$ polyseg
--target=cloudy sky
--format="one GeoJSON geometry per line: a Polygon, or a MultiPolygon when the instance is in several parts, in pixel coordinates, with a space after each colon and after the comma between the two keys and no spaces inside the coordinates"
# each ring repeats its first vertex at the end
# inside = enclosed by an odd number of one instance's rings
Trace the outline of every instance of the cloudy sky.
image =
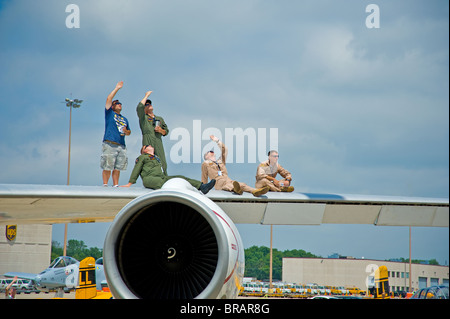
{"type": "MultiPolygon", "coordinates": [[[[104,128],[104,105],[106,97],[121,79],[125,85],[116,96],[123,104],[123,114],[130,122],[132,134],[127,140],[130,163],[137,157],[141,139],[135,108],[146,92],[151,89],[155,113],[164,117],[171,132],[164,140],[170,175],[181,174],[200,179],[200,165],[195,159],[208,144],[210,132],[220,133],[232,152],[227,169],[232,178],[253,185],[258,158],[254,160],[234,139],[226,139],[226,131],[241,129],[257,134],[250,139],[262,141],[252,150],[264,154],[270,146],[270,139],[276,139],[281,164],[293,173],[295,191],[449,198],[449,1],[401,0],[301,0],[265,1],[261,0],[123,1],[0,0],[0,92],[3,136],[0,140],[0,183],[66,184],[69,123],[69,110],[62,101],[67,97],[83,99],[82,108],[73,110],[70,184],[76,185],[101,185],[100,154],[104,128]],[[371,2],[378,5],[378,12],[366,12],[371,2]],[[379,28],[368,28],[376,21],[375,13],[379,16],[379,28]],[[70,4],[76,4],[80,12],[66,10],[70,4]],[[79,28],[69,28],[79,20],[79,28]]],[[[274,247],[280,249],[302,249],[325,257],[335,252],[345,255],[378,259],[408,257],[408,228],[352,225],[323,225],[319,226],[274,226],[274,247]]],[[[442,265],[449,262],[449,228],[413,228],[412,258],[423,259],[436,258],[442,265]]],[[[109,224],[69,225],[69,237],[85,241],[88,246],[101,246],[109,224]]],[[[238,225],[246,247],[269,244],[270,227],[258,225],[238,225]]],[[[63,241],[63,226],[53,226],[53,240],[63,241]]],[[[126,184],[132,169],[132,164],[121,174],[120,184],[126,184]]]]}

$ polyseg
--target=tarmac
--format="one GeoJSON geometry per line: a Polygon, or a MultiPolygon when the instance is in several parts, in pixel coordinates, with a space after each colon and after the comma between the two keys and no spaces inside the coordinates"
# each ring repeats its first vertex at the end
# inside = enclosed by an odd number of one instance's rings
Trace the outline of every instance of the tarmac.
{"type": "MultiPolygon", "coordinates": [[[[43,293],[45,292],[35,293],[36,292],[26,293],[22,292],[20,293],[15,295],[15,299],[54,299],[56,294],[55,292],[43,293]]],[[[64,293],[63,299],[75,299],[75,291],[71,291],[70,293],[64,293]]],[[[2,300],[4,297],[4,293],[2,293],[1,298],[2,300]]]]}

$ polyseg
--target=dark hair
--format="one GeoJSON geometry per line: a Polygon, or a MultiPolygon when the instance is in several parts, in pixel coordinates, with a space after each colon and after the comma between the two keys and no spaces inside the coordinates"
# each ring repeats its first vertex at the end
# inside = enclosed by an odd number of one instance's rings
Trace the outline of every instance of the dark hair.
{"type": "Polygon", "coordinates": [[[147,99],[145,103],[145,105],[149,104],[152,105],[152,103],[150,99],[147,99]]]}
{"type": "Polygon", "coordinates": [[[141,148],[141,152],[140,150],[141,154],[144,154],[144,150],[148,147],[152,145],[143,145],[141,148]]]}

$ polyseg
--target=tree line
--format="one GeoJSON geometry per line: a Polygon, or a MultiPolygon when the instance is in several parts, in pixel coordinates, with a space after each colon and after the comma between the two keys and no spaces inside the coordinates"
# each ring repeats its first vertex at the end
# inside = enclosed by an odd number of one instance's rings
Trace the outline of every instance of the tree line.
{"type": "MultiPolygon", "coordinates": [[[[259,280],[269,280],[270,264],[270,248],[263,246],[252,246],[252,247],[245,249],[245,271],[244,276],[257,278],[259,280]]],[[[273,280],[282,280],[282,259],[286,257],[297,258],[321,258],[321,257],[300,249],[280,251],[274,248],[272,251],[272,276],[273,280]]]]}
{"type": "MultiPolygon", "coordinates": [[[[100,248],[94,247],[88,248],[84,241],[74,240],[76,239],[69,239],[67,245],[66,250],[66,255],[74,258],[80,261],[87,257],[93,257],[95,260],[103,256],[103,249],[98,249],[100,248]]],[[[56,241],[52,241],[51,258],[52,262],[56,258],[63,255],[63,247],[60,243],[56,241]]]]}

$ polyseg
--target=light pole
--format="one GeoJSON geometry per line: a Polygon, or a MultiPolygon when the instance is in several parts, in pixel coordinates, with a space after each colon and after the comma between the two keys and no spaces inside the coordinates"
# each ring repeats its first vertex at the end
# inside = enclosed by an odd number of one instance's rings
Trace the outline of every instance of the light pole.
{"type": "Polygon", "coordinates": [[[71,184],[70,183],[70,161],[71,141],[71,130],[72,112],[72,108],[78,108],[80,107],[83,100],[74,99],[74,100],[67,98],[65,99],[66,103],[66,106],[70,108],[69,130],[69,134],[68,153],[68,162],[67,181],[67,185],[71,184]]]}
{"type": "Polygon", "coordinates": [[[270,225],[270,258],[269,283],[270,293],[274,292],[273,291],[272,275],[273,269],[273,245],[272,247],[273,239],[273,225],[270,225]]]}
{"type": "MultiPolygon", "coordinates": [[[[67,185],[71,184],[70,183],[70,163],[71,141],[71,130],[72,112],[72,108],[78,108],[80,107],[83,100],[73,99],[65,98],[66,106],[70,108],[69,130],[68,154],[68,160],[67,181],[67,185]]],[[[65,226],[64,237],[64,242],[63,255],[66,256],[67,244],[67,231],[68,225],[66,222],[65,226]]]]}
{"type": "Polygon", "coordinates": [[[411,226],[409,226],[409,292],[412,292],[412,278],[411,255],[411,226]]]}

